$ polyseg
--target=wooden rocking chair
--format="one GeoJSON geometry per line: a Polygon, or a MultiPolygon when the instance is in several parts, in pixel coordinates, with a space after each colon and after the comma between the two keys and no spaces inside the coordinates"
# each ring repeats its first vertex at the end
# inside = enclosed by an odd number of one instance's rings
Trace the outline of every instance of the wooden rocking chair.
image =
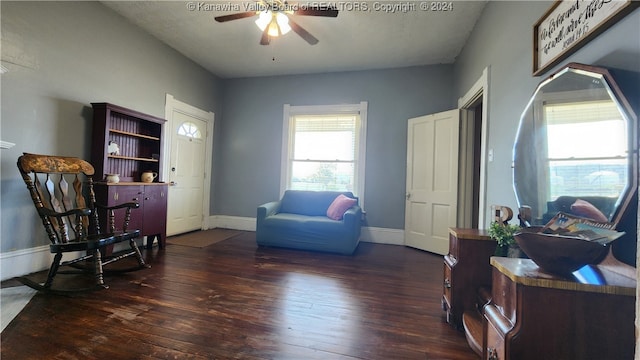
{"type": "Polygon", "coordinates": [[[45,282],[41,284],[25,277],[20,278],[21,282],[37,290],[62,293],[93,290],[108,288],[104,281],[104,273],[103,266],[133,255],[137,260],[137,266],[113,270],[116,273],[148,268],[135,241],[140,235],[140,230],[128,230],[131,210],[140,207],[136,202],[126,203],[111,207],[97,205],[93,185],[94,167],[80,158],[30,154],[26,153],[19,157],[17,164],[24,181],[50,240],[50,251],[55,255],[45,282]],[[95,285],[89,287],[70,289],[53,289],[52,284],[56,274],[80,273],[78,272],[93,273],[95,285]],[[104,256],[105,248],[124,241],[129,241],[130,250],[116,255],[104,256]],[[115,217],[117,213],[124,216],[122,230],[116,232],[115,217]],[[79,252],[84,255],[66,261],[62,260],[64,253],[79,252]],[[67,271],[58,271],[60,267],[67,265],[75,269],[67,271]],[[100,224],[107,224],[107,231],[101,231],[100,224]]]}

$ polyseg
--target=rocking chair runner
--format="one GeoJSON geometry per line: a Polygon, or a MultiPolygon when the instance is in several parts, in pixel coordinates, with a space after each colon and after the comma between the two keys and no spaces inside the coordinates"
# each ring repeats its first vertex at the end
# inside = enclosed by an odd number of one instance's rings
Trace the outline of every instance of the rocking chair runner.
{"type": "Polygon", "coordinates": [[[120,272],[137,270],[147,267],[135,241],[140,235],[140,230],[128,230],[131,210],[140,207],[136,202],[126,203],[111,207],[102,206],[96,203],[93,183],[94,167],[80,158],[30,154],[26,153],[18,158],[18,167],[51,242],[50,251],[55,255],[44,285],[24,277],[19,279],[26,285],[38,290],[57,292],[82,291],[108,288],[104,281],[104,273],[103,266],[133,255],[137,260],[138,266],[115,271],[120,272]],[[78,273],[78,271],[58,271],[60,267],[66,265],[93,273],[95,278],[95,286],[87,288],[55,290],[51,287],[56,273],[78,273]],[[124,253],[112,256],[103,256],[102,251],[108,246],[128,240],[131,249],[124,253]],[[84,252],[83,256],[67,261],[62,261],[63,253],[84,252]],[[124,216],[122,230],[116,231],[116,212],[124,216]],[[100,227],[100,223],[109,225],[107,231],[103,232],[100,227]],[[92,263],[90,268],[80,266],[85,261],[92,263]],[[106,216],[106,222],[101,222],[101,216],[106,216]]]}

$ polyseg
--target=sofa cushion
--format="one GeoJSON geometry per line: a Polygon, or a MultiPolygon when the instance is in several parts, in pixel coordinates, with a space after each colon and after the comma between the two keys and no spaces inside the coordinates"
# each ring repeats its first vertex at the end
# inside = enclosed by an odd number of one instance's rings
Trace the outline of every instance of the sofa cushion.
{"type": "Polygon", "coordinates": [[[330,219],[325,216],[315,216],[311,217],[305,221],[304,228],[310,231],[316,232],[319,234],[335,234],[339,233],[344,232],[345,224],[344,226],[343,222],[330,219]]]}
{"type": "Polygon", "coordinates": [[[343,194],[339,194],[331,204],[327,210],[326,214],[330,219],[337,220],[341,220],[344,214],[348,209],[357,204],[357,200],[346,196],[343,194]]]}
{"type": "Polygon", "coordinates": [[[264,219],[264,226],[272,228],[288,227],[295,226],[299,226],[304,223],[305,219],[309,216],[305,215],[286,213],[278,213],[273,215],[269,216],[264,219]]]}
{"type": "Polygon", "coordinates": [[[353,198],[353,194],[349,192],[320,191],[319,191],[286,190],[282,198],[279,212],[284,213],[301,214],[311,216],[325,216],[328,208],[338,195],[344,194],[348,197],[353,198]]]}
{"type": "Polygon", "coordinates": [[[294,232],[298,232],[323,234],[335,232],[340,232],[344,231],[344,226],[343,222],[330,219],[325,216],[312,216],[287,213],[280,213],[267,217],[264,221],[264,226],[269,228],[285,230],[288,229],[294,232]]]}

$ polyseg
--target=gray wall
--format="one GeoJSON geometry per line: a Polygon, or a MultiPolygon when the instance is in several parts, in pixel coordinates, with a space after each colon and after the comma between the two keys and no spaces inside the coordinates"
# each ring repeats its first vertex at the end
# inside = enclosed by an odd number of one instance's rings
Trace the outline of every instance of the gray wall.
{"type": "Polygon", "coordinates": [[[452,65],[438,65],[387,70],[337,73],[326,74],[234,79],[225,81],[223,120],[217,134],[224,145],[215,153],[216,184],[213,202],[216,214],[250,217],[255,217],[256,206],[279,198],[280,168],[284,104],[299,105],[320,105],[368,102],[366,171],[365,180],[365,205],[368,226],[399,229],[404,228],[404,218],[407,122],[409,118],[455,108],[451,91],[452,65]]]}
{"type": "Polygon", "coordinates": [[[640,72],[640,9],[637,9],[549,71],[538,77],[532,76],[532,26],[551,6],[553,2],[525,1],[489,1],[481,18],[454,66],[454,96],[461,97],[481,75],[484,68],[489,67],[489,97],[488,110],[489,114],[488,147],[494,150],[494,161],[487,164],[487,216],[492,204],[507,205],[517,210],[517,203],[512,185],[511,167],[512,147],[521,114],[539,82],[558,70],[564,63],[575,62],[640,72]]]}
{"type": "MultiPolygon", "coordinates": [[[[99,101],[111,102],[163,117],[165,93],[173,94],[177,99],[216,113],[212,214],[254,217],[256,205],[278,198],[283,104],[304,105],[369,102],[367,167],[365,195],[369,226],[400,229],[404,227],[404,207],[406,144],[406,120],[411,117],[450,109],[479,77],[485,67],[490,67],[489,86],[489,148],[494,148],[495,160],[488,164],[488,204],[516,205],[511,185],[511,148],[520,114],[540,79],[531,75],[532,44],[531,27],[552,3],[535,1],[520,2],[490,1],[468,43],[454,65],[440,65],[376,71],[221,80],[140,30],[97,2],[2,2],[2,59],[10,71],[2,76],[1,139],[18,144],[13,149],[1,151],[1,252],[38,246],[46,243],[15,165],[16,158],[23,152],[57,153],[88,158],[91,126],[90,102],[99,101]]],[[[640,45],[637,35],[640,31],[640,10],[636,10],[566,60],[623,68],[639,71],[640,45]]]]}
{"type": "Polygon", "coordinates": [[[9,72],[1,75],[1,139],[17,145],[11,149],[1,151],[1,252],[30,248],[46,244],[46,237],[15,164],[17,157],[23,152],[56,154],[89,158],[92,110],[90,102],[110,102],[164,118],[165,93],[170,93],[177,99],[214,112],[220,112],[222,82],[210,73],[131,24],[98,2],[13,2],[1,1],[2,59],[9,72]]]}

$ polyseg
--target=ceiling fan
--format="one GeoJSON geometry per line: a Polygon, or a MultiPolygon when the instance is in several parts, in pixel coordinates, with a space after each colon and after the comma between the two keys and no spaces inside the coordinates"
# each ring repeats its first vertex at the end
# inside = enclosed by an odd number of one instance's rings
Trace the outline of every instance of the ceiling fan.
{"type": "Polygon", "coordinates": [[[255,22],[262,32],[262,36],[260,42],[261,45],[269,45],[271,38],[286,34],[292,30],[300,36],[311,45],[317,44],[319,40],[309,33],[309,32],[293,21],[292,16],[307,16],[338,17],[338,10],[334,7],[329,5],[317,6],[313,6],[304,4],[290,4],[286,1],[282,0],[261,0],[251,6],[251,11],[242,12],[228,15],[218,16],[213,19],[219,22],[224,22],[256,16],[259,16],[255,22]]]}

